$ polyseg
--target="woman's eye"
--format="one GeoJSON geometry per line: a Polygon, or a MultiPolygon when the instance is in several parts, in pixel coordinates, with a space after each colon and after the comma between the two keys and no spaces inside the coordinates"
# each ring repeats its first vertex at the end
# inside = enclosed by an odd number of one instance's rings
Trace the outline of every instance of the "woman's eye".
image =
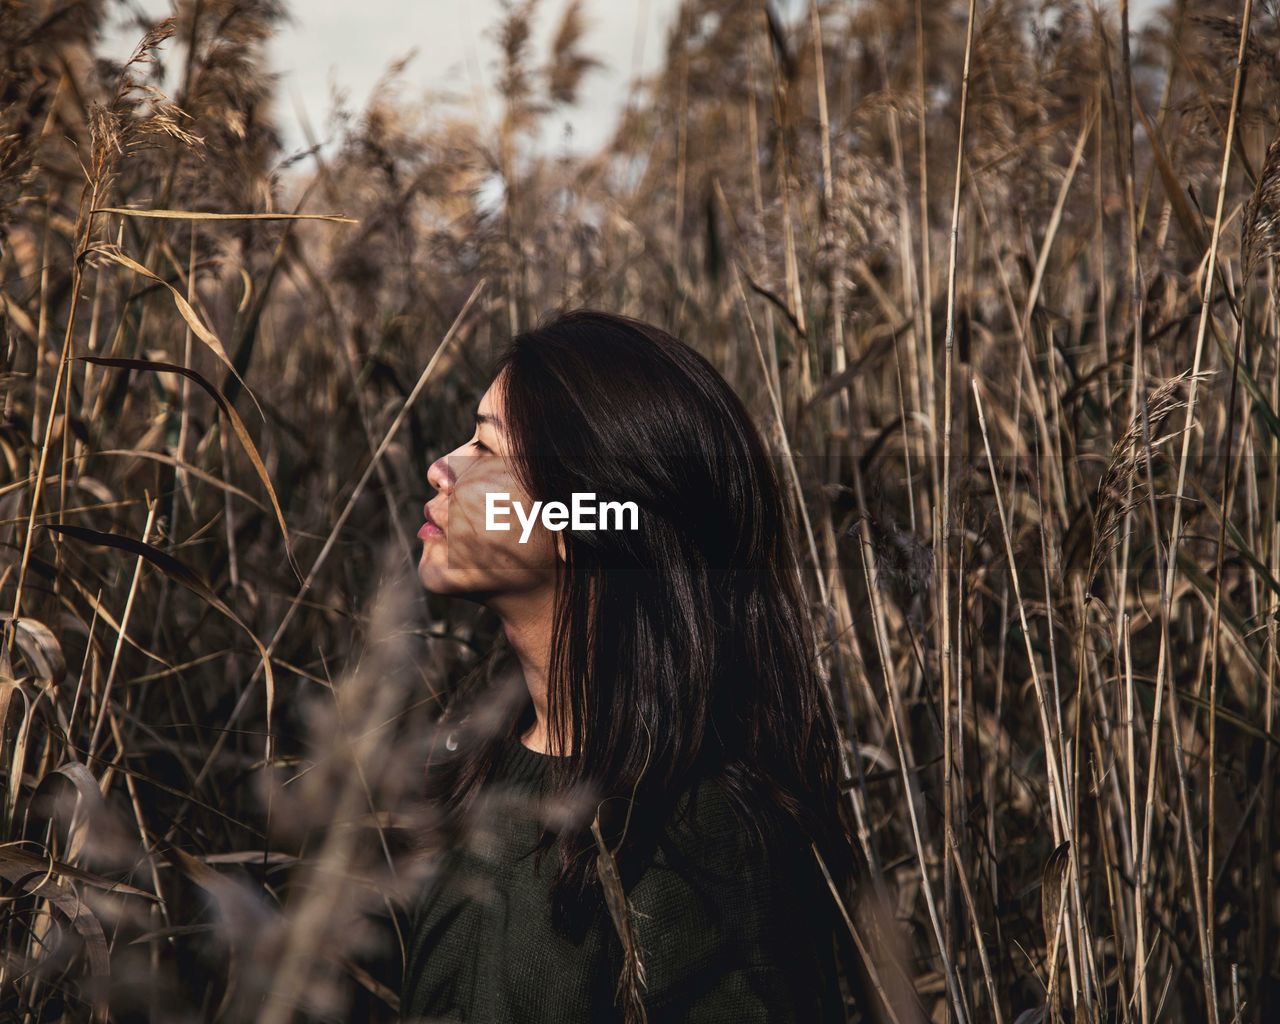
{"type": "Polygon", "coordinates": [[[488,452],[489,450],[487,446],[483,442],[478,439],[474,439],[471,443],[473,447],[482,452],[488,452]]]}

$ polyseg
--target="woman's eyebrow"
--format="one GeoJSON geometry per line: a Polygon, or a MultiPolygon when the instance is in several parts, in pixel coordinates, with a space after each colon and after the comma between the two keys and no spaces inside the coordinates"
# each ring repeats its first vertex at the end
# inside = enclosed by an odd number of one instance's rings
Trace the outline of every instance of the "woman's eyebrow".
{"type": "Polygon", "coordinates": [[[501,422],[497,417],[488,414],[484,414],[477,412],[475,415],[475,421],[477,425],[489,424],[497,430],[502,431],[503,429],[501,422]]]}

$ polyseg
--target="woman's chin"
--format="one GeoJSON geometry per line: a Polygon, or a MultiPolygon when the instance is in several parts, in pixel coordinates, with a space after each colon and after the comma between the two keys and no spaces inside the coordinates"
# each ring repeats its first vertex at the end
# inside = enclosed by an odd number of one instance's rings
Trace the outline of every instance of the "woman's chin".
{"type": "Polygon", "coordinates": [[[448,578],[447,567],[440,564],[443,560],[438,553],[432,550],[434,545],[429,540],[425,545],[417,567],[417,575],[424,588],[430,592],[445,595],[453,593],[455,589],[450,583],[448,578]]]}
{"type": "Polygon", "coordinates": [[[436,546],[429,543],[425,546],[417,567],[417,575],[424,589],[437,595],[478,601],[475,574],[460,572],[459,567],[449,565],[447,552],[442,545],[436,546]]]}

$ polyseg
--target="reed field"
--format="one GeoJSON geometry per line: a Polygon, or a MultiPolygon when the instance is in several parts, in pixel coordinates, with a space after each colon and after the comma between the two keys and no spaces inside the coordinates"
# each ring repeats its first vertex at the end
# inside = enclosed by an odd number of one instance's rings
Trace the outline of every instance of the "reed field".
{"type": "Polygon", "coordinates": [[[795,501],[822,662],[847,741],[846,777],[866,879],[847,915],[865,962],[852,1022],[1280,1021],[1280,636],[1280,4],[1273,0],[1173,0],[1138,24],[1125,4],[1032,0],[683,1],[657,74],[633,88],[611,144],[592,154],[533,144],[594,83],[589,4],[521,0],[494,25],[500,105],[482,125],[469,105],[423,103],[392,65],[368,104],[312,128],[319,146],[288,153],[266,41],[291,12],[278,0],[175,0],[171,20],[136,26],[137,51],[126,65],[100,59],[102,31],[129,9],[106,1],[0,0],[0,615],[0,1021],[394,1020],[402,964],[405,902],[424,880],[414,842],[436,813],[419,795],[432,725],[451,689],[493,642],[498,623],[476,606],[426,594],[414,575],[428,464],[466,438],[491,360],[513,334],[559,306],[592,306],[651,320],[706,354],[744,398],[772,443],[795,501]],[[550,47],[535,46],[534,16],[556,24],[550,47]]]}

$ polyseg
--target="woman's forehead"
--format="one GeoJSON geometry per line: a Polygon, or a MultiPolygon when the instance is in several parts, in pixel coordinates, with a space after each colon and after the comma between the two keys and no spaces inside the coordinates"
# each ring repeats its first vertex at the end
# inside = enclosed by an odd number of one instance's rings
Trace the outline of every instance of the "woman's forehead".
{"type": "Polygon", "coordinates": [[[498,404],[494,402],[482,402],[476,408],[476,425],[485,424],[499,431],[503,429],[502,417],[498,416],[498,404]]]}
{"type": "Polygon", "coordinates": [[[499,426],[502,413],[502,390],[499,380],[495,380],[490,385],[481,398],[477,406],[476,416],[478,421],[488,422],[495,426],[499,426]]]}

